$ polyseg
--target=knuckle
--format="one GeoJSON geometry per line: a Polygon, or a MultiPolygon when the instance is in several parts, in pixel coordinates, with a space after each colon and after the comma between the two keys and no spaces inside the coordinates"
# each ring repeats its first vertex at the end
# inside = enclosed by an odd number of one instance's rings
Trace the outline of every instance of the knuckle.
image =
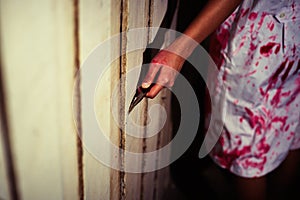
{"type": "Polygon", "coordinates": [[[168,85],[169,87],[173,87],[174,86],[174,82],[176,81],[172,80],[170,81],[169,81],[168,85]]]}

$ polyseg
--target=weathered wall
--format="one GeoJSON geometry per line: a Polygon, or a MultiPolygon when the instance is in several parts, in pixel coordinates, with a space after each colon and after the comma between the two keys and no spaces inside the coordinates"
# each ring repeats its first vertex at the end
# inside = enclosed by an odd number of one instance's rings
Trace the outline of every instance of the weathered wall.
{"type": "MultiPolygon", "coordinates": [[[[136,28],[151,26],[159,26],[165,13],[167,6],[167,0],[148,0],[144,1],[134,0],[69,0],[65,1],[53,0],[30,0],[22,1],[0,0],[0,33],[1,107],[1,113],[0,184],[0,199],[26,199],[30,200],[43,199],[162,199],[163,191],[169,184],[169,175],[168,168],[154,172],[144,173],[127,173],[111,169],[98,161],[87,150],[80,140],[77,134],[85,134],[85,125],[80,123],[77,131],[73,117],[73,108],[80,113],[81,108],[82,91],[78,90],[75,96],[76,104],[72,105],[73,89],[75,76],[79,67],[98,44],[113,35],[136,28]]],[[[133,67],[141,65],[143,49],[130,54],[125,54],[113,63],[110,71],[101,86],[105,87],[105,95],[101,94],[94,96],[99,106],[96,113],[100,120],[104,120],[105,128],[109,130],[109,137],[112,142],[129,151],[146,152],[158,148],[170,139],[170,125],[166,125],[162,132],[150,140],[137,139],[129,137],[114,124],[111,114],[111,106],[110,97],[119,77],[133,67]]],[[[150,101],[144,100],[134,113],[132,117],[140,124],[147,122],[147,110],[155,103],[163,104],[168,111],[170,96],[167,91],[163,91],[156,99],[150,101]]],[[[153,40],[154,35],[145,34],[137,36],[139,42],[145,45],[153,40]]],[[[119,46],[108,50],[112,52],[127,48],[126,33],[122,38],[119,46]]],[[[123,92],[118,102],[121,107],[128,104],[123,92]]],[[[120,89],[126,91],[127,86],[125,81],[120,89]]],[[[120,115],[125,115],[126,109],[121,110],[120,115]]],[[[125,156],[122,162],[127,162],[125,156]]]]}

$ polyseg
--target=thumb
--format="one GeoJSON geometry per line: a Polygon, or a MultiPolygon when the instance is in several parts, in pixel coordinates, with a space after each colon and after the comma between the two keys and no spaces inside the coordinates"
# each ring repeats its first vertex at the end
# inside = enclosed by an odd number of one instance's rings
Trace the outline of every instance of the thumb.
{"type": "Polygon", "coordinates": [[[155,64],[151,63],[149,67],[149,69],[142,83],[142,88],[146,88],[150,87],[150,86],[154,80],[154,77],[155,79],[157,73],[158,73],[160,66],[159,64],[155,64]]]}

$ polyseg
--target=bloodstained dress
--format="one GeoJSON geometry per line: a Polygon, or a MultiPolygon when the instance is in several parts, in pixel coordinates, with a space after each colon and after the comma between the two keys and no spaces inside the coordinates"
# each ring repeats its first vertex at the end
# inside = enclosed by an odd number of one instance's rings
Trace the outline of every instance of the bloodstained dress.
{"type": "Polygon", "coordinates": [[[290,150],[300,148],[300,38],[300,0],[245,0],[236,10],[220,27],[212,38],[211,55],[219,68],[219,72],[216,76],[216,81],[207,87],[213,87],[214,94],[211,94],[212,106],[222,102],[224,110],[220,111],[224,128],[220,138],[210,154],[214,161],[219,165],[242,177],[258,177],[264,175],[273,170],[282,163],[290,150]],[[225,87],[226,91],[222,91],[221,85],[225,87]]]}

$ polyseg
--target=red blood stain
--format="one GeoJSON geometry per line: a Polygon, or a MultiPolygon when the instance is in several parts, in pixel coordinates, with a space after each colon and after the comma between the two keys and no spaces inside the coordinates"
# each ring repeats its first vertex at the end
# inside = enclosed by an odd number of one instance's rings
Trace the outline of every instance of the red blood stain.
{"type": "Polygon", "coordinates": [[[260,162],[255,162],[248,159],[244,161],[246,162],[243,163],[243,167],[247,169],[247,168],[252,167],[252,168],[256,168],[261,171],[262,171],[267,160],[265,155],[260,162]]]}
{"type": "Polygon", "coordinates": [[[259,89],[261,95],[264,96],[265,96],[265,93],[261,87],[259,89]]]}
{"type": "Polygon", "coordinates": [[[240,146],[242,143],[241,139],[240,138],[237,142],[237,146],[238,144],[240,146]]]}
{"type": "Polygon", "coordinates": [[[241,26],[238,31],[238,33],[241,33],[245,27],[246,26],[241,26]]]}
{"type": "Polygon", "coordinates": [[[294,137],[295,133],[296,132],[291,132],[289,136],[288,135],[287,140],[290,140],[294,137]]]}
{"type": "Polygon", "coordinates": [[[281,125],[280,129],[283,130],[283,128],[286,124],[287,116],[281,117],[278,116],[274,117],[271,121],[271,122],[268,127],[269,129],[273,123],[281,123],[281,125]]]}
{"type": "Polygon", "coordinates": [[[291,61],[288,65],[287,69],[283,75],[282,74],[281,80],[284,82],[286,79],[294,63],[294,61],[291,61]]]}
{"type": "Polygon", "coordinates": [[[271,111],[268,110],[264,107],[263,106],[262,111],[267,115],[265,116],[270,116],[271,115],[271,111]]]}
{"type": "Polygon", "coordinates": [[[277,36],[278,35],[272,35],[274,36],[270,36],[269,39],[272,40],[276,40],[277,36]]]}
{"type": "Polygon", "coordinates": [[[276,128],[275,133],[275,137],[279,137],[279,132],[276,128]]]}
{"type": "Polygon", "coordinates": [[[245,77],[250,76],[256,73],[257,71],[258,70],[254,70],[250,72],[246,74],[245,73],[245,77]]]}
{"type": "Polygon", "coordinates": [[[225,70],[223,74],[222,79],[224,81],[226,81],[227,77],[227,71],[225,70]]]}
{"type": "MultiPolygon", "coordinates": [[[[297,68],[296,69],[292,75],[294,75],[298,73],[299,71],[300,73],[300,60],[298,60],[297,68]]],[[[299,83],[299,85],[300,85],[300,84],[299,83]]]]}
{"type": "Polygon", "coordinates": [[[293,2],[292,7],[293,13],[295,10],[295,3],[293,2]]]}
{"type": "Polygon", "coordinates": [[[292,52],[294,56],[296,53],[296,45],[294,45],[292,49],[292,52]]]}
{"type": "Polygon", "coordinates": [[[240,49],[244,46],[244,41],[242,41],[239,46],[239,50],[240,49]]]}
{"type": "Polygon", "coordinates": [[[266,90],[266,93],[260,86],[259,90],[261,95],[267,100],[268,100],[269,94],[267,92],[269,91],[266,90]]]}
{"type": "Polygon", "coordinates": [[[267,145],[266,138],[264,138],[258,143],[257,143],[256,147],[258,151],[257,153],[256,151],[256,155],[260,157],[266,154],[270,149],[270,145],[268,143],[267,145]]]}
{"type": "Polygon", "coordinates": [[[279,52],[280,48],[280,44],[278,44],[275,49],[274,53],[277,54],[279,52]]]}
{"type": "Polygon", "coordinates": [[[273,21],[270,22],[270,24],[269,22],[267,26],[270,31],[273,31],[275,25],[273,21]]]}
{"type": "Polygon", "coordinates": [[[264,129],[265,123],[265,121],[263,117],[261,116],[255,115],[249,108],[245,107],[245,110],[248,115],[248,119],[250,127],[254,129],[256,134],[261,134],[261,130],[264,129]]]}
{"type": "Polygon", "coordinates": [[[275,51],[274,51],[276,55],[278,53],[280,49],[280,44],[278,43],[270,42],[260,48],[260,51],[261,55],[265,56],[266,57],[270,56],[271,53],[272,55],[272,50],[274,46],[276,46],[275,51]]]}
{"type": "Polygon", "coordinates": [[[275,94],[272,100],[271,101],[271,105],[276,106],[277,106],[281,99],[281,97],[285,97],[290,95],[291,92],[290,91],[282,93],[282,89],[281,87],[277,89],[275,94]]]}
{"type": "Polygon", "coordinates": [[[280,88],[278,88],[276,92],[276,93],[271,101],[271,105],[275,106],[279,104],[278,103],[280,102],[281,97],[281,93],[282,89],[280,88]]]}
{"type": "Polygon", "coordinates": [[[255,66],[258,66],[259,65],[259,61],[258,60],[255,64],[255,66]]]}
{"type": "Polygon", "coordinates": [[[257,18],[258,14],[255,12],[251,12],[248,18],[250,18],[248,19],[253,21],[257,18]]]}
{"type": "Polygon", "coordinates": [[[239,52],[242,47],[244,46],[245,42],[245,41],[247,38],[245,34],[241,39],[241,41],[238,47],[233,53],[233,55],[234,55],[239,52]]]}
{"type": "Polygon", "coordinates": [[[249,11],[250,8],[245,9],[247,10],[242,9],[241,12],[241,17],[245,17],[245,16],[249,11]]]}
{"type": "Polygon", "coordinates": [[[293,94],[290,98],[288,102],[287,101],[286,106],[289,106],[296,98],[300,93],[300,86],[299,84],[296,90],[295,90],[293,94]]]}
{"type": "Polygon", "coordinates": [[[219,140],[220,145],[223,146],[224,146],[225,142],[225,140],[223,136],[221,136],[219,140]]]}
{"type": "MultiPolygon", "coordinates": [[[[250,32],[252,33],[254,30],[254,24],[253,22],[250,26],[250,32]]],[[[254,39],[253,37],[252,39],[254,39]]]]}
{"type": "Polygon", "coordinates": [[[230,167],[236,159],[242,156],[243,155],[250,153],[251,149],[251,148],[250,144],[249,146],[245,146],[241,149],[240,150],[236,148],[232,150],[226,150],[218,152],[214,152],[214,153],[218,160],[221,165],[227,168],[231,168],[230,167]]]}
{"type": "Polygon", "coordinates": [[[265,96],[269,90],[275,86],[278,80],[278,76],[281,74],[284,69],[288,60],[286,59],[279,67],[275,72],[270,78],[268,82],[268,87],[267,85],[266,91],[263,91],[260,87],[260,91],[263,97],[264,96],[265,96]]]}
{"type": "Polygon", "coordinates": [[[265,113],[262,115],[257,115],[252,112],[249,108],[245,107],[245,109],[247,116],[244,116],[247,120],[251,128],[254,129],[255,133],[257,134],[261,134],[262,132],[263,131],[271,128],[274,123],[280,123],[281,125],[280,127],[282,131],[283,129],[283,128],[286,124],[287,116],[275,116],[271,115],[270,111],[265,110],[267,109],[263,109],[261,110],[265,113]]]}
{"type": "Polygon", "coordinates": [[[169,53],[168,51],[162,50],[158,56],[153,59],[152,59],[151,63],[154,64],[158,64],[167,65],[168,63],[168,59],[164,55],[169,53]]]}
{"type": "Polygon", "coordinates": [[[224,60],[222,56],[221,55],[221,50],[220,52],[221,46],[220,41],[219,41],[217,36],[217,32],[214,32],[212,37],[217,39],[211,39],[210,42],[209,47],[210,45],[209,52],[212,58],[216,64],[218,68],[219,69],[221,68],[219,67],[223,64],[224,60]]]}
{"type": "Polygon", "coordinates": [[[218,37],[217,37],[219,42],[220,42],[222,50],[223,49],[225,49],[227,45],[227,42],[230,36],[230,33],[227,29],[223,28],[222,30],[221,28],[219,35],[218,33],[218,37]]]}
{"type": "Polygon", "coordinates": [[[272,76],[269,81],[269,84],[271,81],[271,83],[278,79],[279,74],[283,71],[285,67],[287,62],[288,62],[287,58],[279,67],[272,76]]]}
{"type": "Polygon", "coordinates": [[[261,15],[260,21],[258,22],[258,26],[257,30],[259,30],[261,27],[263,23],[264,19],[267,14],[268,13],[263,12],[261,15]]]}
{"type": "Polygon", "coordinates": [[[287,125],[284,130],[286,132],[287,132],[290,126],[291,125],[287,125]]]}
{"type": "Polygon", "coordinates": [[[242,123],[244,119],[243,117],[240,117],[239,121],[242,123]]]}
{"type": "Polygon", "coordinates": [[[257,45],[255,45],[252,43],[250,43],[250,51],[253,51],[257,49],[257,45]]]}

